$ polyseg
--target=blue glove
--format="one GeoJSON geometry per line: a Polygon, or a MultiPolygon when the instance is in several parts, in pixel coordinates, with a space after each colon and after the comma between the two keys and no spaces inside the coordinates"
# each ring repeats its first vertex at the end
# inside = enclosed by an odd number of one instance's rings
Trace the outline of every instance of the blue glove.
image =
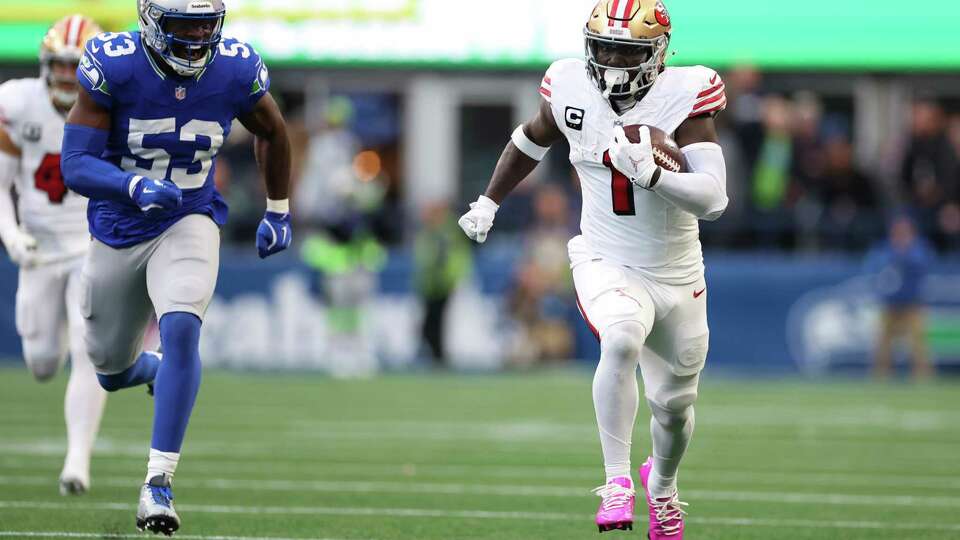
{"type": "Polygon", "coordinates": [[[256,244],[260,258],[262,259],[277,253],[286,249],[290,246],[292,239],[292,231],[290,214],[267,211],[259,225],[256,240],[256,244]]]}
{"type": "Polygon", "coordinates": [[[178,209],[182,206],[182,192],[178,186],[169,180],[157,180],[136,176],[131,179],[130,196],[134,203],[150,218],[158,218],[170,211],[178,209]]]}

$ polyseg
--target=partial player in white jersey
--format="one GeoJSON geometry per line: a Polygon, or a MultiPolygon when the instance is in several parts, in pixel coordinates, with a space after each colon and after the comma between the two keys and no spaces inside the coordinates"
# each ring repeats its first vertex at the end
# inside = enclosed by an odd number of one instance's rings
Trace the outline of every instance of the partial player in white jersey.
{"type": "Polygon", "coordinates": [[[68,441],[68,452],[60,478],[61,494],[81,494],[89,488],[90,457],[106,399],[106,392],[100,387],[87,354],[83,336],[84,320],[81,311],[80,272],[89,242],[86,216],[87,200],[65,188],[60,166],[60,151],[66,114],[76,101],[79,89],[76,71],[86,40],[102,31],[94,21],[79,15],[72,15],[62,19],[52,26],[43,39],[40,55],[41,77],[6,81],[0,88],[0,238],[12,260],[20,266],[16,305],[16,322],[27,366],[38,381],[49,381],[60,369],[69,353],[71,360],[71,373],[64,404],[68,441]],[[13,192],[17,195],[17,212],[14,207],[13,192]]]}
{"type": "Polygon", "coordinates": [[[684,503],[678,501],[677,470],[692,434],[699,376],[707,355],[706,288],[697,220],[718,218],[727,206],[725,166],[713,119],[726,105],[724,85],[717,73],[705,67],[665,67],[665,61],[672,28],[666,7],[660,0],[600,0],[585,25],[586,59],[559,60],[549,68],[540,88],[542,100],[538,115],[516,129],[501,157],[487,189],[459,221],[469,238],[484,242],[502,199],[537,166],[552,144],[565,137],[570,147],[570,160],[579,175],[583,198],[580,235],[571,240],[568,247],[580,311],[601,342],[601,357],[592,386],[607,481],[595,491],[603,498],[595,520],[600,531],[632,528],[635,493],[630,467],[631,436],[640,399],[635,370],[639,365],[650,410],[653,454],[639,470],[650,513],[649,539],[683,538],[684,503]],[[658,166],[650,130],[656,128],[674,136],[687,170],[677,173],[658,166]],[[630,125],[640,135],[629,140],[624,129],[630,125]]]}

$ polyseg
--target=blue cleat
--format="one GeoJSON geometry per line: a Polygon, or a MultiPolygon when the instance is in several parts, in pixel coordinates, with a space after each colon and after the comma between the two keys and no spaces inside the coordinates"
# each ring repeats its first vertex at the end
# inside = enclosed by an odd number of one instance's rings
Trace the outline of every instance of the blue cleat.
{"type": "Polygon", "coordinates": [[[169,478],[164,475],[157,475],[141,488],[140,499],[137,514],[137,528],[142,532],[146,530],[158,534],[163,534],[170,537],[180,528],[180,520],[173,506],[173,494],[169,478]]]}

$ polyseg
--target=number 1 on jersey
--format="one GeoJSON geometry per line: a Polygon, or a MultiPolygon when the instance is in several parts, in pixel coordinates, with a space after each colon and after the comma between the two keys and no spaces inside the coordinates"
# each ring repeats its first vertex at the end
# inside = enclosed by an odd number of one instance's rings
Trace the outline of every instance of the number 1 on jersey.
{"type": "Polygon", "coordinates": [[[603,162],[605,166],[611,170],[612,175],[611,186],[613,211],[616,215],[623,216],[632,216],[636,215],[633,184],[625,175],[613,167],[609,151],[605,151],[603,157],[603,162]]]}

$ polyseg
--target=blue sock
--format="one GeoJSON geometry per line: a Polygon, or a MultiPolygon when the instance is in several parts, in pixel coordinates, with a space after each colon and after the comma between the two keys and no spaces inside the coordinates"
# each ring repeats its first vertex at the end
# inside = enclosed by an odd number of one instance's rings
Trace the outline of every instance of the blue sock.
{"type": "Polygon", "coordinates": [[[160,363],[160,355],[153,352],[143,352],[132,366],[121,373],[110,375],[96,374],[102,388],[109,392],[113,392],[119,390],[153,382],[156,377],[160,363]]]}
{"type": "Polygon", "coordinates": [[[159,323],[163,357],[155,382],[154,394],[155,408],[153,434],[151,448],[162,452],[179,453],[201,381],[201,365],[199,355],[199,340],[202,320],[192,314],[179,312],[164,314],[159,323]]]}

